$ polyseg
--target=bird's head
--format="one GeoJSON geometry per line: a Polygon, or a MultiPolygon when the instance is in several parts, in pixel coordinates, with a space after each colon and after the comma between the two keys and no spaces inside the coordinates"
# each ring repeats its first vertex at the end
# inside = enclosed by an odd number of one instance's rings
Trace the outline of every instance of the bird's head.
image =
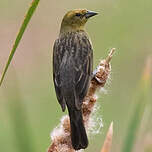
{"type": "Polygon", "coordinates": [[[97,15],[97,13],[92,11],[89,11],[85,9],[75,9],[77,10],[72,10],[66,13],[64,17],[63,18],[61,25],[61,32],[77,31],[85,29],[84,28],[84,26],[86,22],[87,22],[90,17],[97,15]]]}

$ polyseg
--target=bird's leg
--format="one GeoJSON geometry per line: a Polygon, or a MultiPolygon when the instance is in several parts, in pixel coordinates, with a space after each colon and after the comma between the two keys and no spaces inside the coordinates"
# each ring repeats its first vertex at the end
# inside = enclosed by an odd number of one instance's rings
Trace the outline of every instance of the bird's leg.
{"type": "Polygon", "coordinates": [[[102,84],[106,84],[105,83],[108,77],[110,70],[111,72],[111,67],[110,62],[112,58],[112,56],[115,50],[115,48],[112,48],[110,52],[105,60],[101,60],[99,66],[93,71],[92,78],[91,80],[95,79],[100,85],[102,84]]]}

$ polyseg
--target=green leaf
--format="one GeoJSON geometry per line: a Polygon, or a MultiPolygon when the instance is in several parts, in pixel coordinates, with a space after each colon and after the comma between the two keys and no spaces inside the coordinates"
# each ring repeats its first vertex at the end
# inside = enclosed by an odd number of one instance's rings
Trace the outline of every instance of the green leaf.
{"type": "Polygon", "coordinates": [[[139,87],[139,90],[137,91],[136,102],[137,100],[134,111],[131,118],[127,132],[126,138],[125,139],[123,148],[122,152],[132,152],[133,148],[133,144],[134,145],[138,130],[140,126],[140,125],[144,112],[147,102],[148,99],[150,95],[150,82],[151,64],[151,59],[147,59],[146,65],[144,71],[139,87]]]}
{"type": "Polygon", "coordinates": [[[31,18],[34,13],[34,12],[37,7],[40,0],[33,0],[29,8],[25,17],[18,33],[14,44],[10,54],[8,60],[6,64],[0,80],[0,87],[2,83],[7,71],[10,64],[15,53],[21,39],[25,31],[25,29],[26,29],[29,22],[31,18]]]}

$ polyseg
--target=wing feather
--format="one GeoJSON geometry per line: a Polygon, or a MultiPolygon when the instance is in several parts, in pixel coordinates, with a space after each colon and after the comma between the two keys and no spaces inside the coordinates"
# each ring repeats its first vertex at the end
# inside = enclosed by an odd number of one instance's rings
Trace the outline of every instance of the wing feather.
{"type": "Polygon", "coordinates": [[[81,105],[83,100],[87,93],[89,86],[92,73],[93,67],[93,53],[91,45],[89,39],[85,36],[81,38],[81,49],[79,57],[76,59],[79,60],[75,63],[82,63],[77,65],[76,65],[75,76],[75,80],[76,84],[75,86],[76,94],[77,94],[79,98],[79,103],[77,104],[81,105]]]}
{"type": "Polygon", "coordinates": [[[53,51],[53,79],[55,88],[56,94],[58,101],[61,106],[63,111],[65,111],[65,103],[62,93],[61,86],[60,77],[60,73],[59,69],[62,61],[62,54],[61,54],[63,51],[63,47],[64,46],[60,45],[60,43],[59,39],[57,39],[54,44],[53,51]]]}

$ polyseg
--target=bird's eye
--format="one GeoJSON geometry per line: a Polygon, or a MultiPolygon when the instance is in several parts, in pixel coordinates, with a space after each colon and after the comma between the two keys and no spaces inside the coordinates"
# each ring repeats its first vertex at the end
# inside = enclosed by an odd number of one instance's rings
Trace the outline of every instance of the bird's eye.
{"type": "Polygon", "coordinates": [[[79,17],[82,15],[80,13],[76,13],[76,16],[79,17]]]}

